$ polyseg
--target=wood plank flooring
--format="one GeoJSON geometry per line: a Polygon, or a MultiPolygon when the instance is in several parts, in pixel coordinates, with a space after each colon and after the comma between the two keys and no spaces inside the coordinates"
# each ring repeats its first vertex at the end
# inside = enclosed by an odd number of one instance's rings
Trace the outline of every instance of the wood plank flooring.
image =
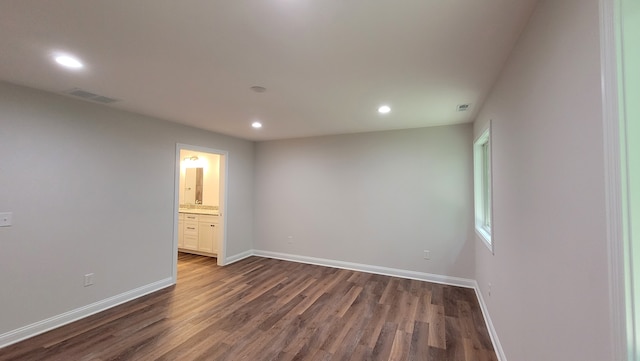
{"type": "Polygon", "coordinates": [[[0,360],[324,360],[404,360],[497,361],[474,291],[469,289],[358,272],[256,257],[252,257],[225,267],[216,266],[215,259],[180,253],[177,285],[108,310],[0,350],[0,360]]]}

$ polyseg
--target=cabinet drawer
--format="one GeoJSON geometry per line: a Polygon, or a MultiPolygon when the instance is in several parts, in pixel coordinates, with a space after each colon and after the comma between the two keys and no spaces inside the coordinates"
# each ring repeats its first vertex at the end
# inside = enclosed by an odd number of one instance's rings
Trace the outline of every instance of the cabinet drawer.
{"type": "Polygon", "coordinates": [[[183,243],[183,248],[193,250],[197,250],[198,248],[198,237],[193,235],[186,235],[185,233],[183,243]]]}
{"type": "Polygon", "coordinates": [[[184,220],[187,221],[192,221],[197,222],[199,217],[195,214],[184,214],[183,212],[184,216],[184,220]]]}
{"type": "Polygon", "coordinates": [[[202,223],[202,222],[207,223],[219,223],[219,216],[205,215],[199,215],[198,221],[202,223]]]}
{"type": "Polygon", "coordinates": [[[185,236],[190,235],[192,235],[196,237],[198,236],[198,223],[185,221],[184,224],[184,234],[185,236]]]}

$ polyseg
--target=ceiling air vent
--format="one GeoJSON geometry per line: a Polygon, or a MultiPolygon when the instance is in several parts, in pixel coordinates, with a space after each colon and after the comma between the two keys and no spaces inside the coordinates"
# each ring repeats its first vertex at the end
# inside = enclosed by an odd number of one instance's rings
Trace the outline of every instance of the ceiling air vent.
{"type": "Polygon", "coordinates": [[[470,108],[470,104],[461,104],[457,106],[457,111],[462,112],[466,111],[470,108]]]}
{"type": "Polygon", "coordinates": [[[119,101],[116,99],[100,95],[87,91],[78,88],[74,88],[64,93],[76,97],[101,103],[105,104],[109,104],[119,101]]]}

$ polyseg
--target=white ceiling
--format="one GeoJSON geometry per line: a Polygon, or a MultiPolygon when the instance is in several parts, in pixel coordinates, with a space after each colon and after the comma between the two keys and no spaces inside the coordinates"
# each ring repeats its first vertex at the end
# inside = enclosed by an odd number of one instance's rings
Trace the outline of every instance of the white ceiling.
{"type": "Polygon", "coordinates": [[[0,5],[0,80],[58,93],[78,88],[121,100],[109,106],[252,140],[263,140],[462,123],[472,121],[524,26],[537,0],[150,0],[1,0],[0,5]],[[59,51],[73,53],[84,61],[86,67],[78,72],[62,69],[52,61],[52,54],[59,51]],[[376,109],[382,104],[391,105],[391,114],[379,115],[376,109]],[[265,124],[261,130],[252,129],[250,123],[258,118],[265,124]],[[468,112],[456,112],[457,104],[472,103],[468,112]],[[255,85],[267,87],[266,93],[256,93],[249,89],[255,85]]]}

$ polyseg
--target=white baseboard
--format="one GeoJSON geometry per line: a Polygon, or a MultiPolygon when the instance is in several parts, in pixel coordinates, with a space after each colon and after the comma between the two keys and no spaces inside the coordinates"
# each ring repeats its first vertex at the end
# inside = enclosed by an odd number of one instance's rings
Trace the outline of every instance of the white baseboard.
{"type": "MultiPolygon", "coordinates": [[[[334,260],[282,253],[258,250],[250,250],[226,258],[227,265],[255,255],[256,256],[309,264],[352,270],[370,273],[444,284],[474,289],[476,293],[493,345],[499,361],[506,361],[506,357],[500,343],[478,284],[475,280],[406,270],[334,260]]],[[[89,316],[170,286],[174,284],[172,277],[161,280],[138,288],[50,318],[20,328],[0,335],[0,348],[37,335],[89,316]]]]}
{"type": "Polygon", "coordinates": [[[359,271],[363,272],[397,277],[431,282],[469,288],[475,288],[476,283],[475,280],[427,273],[370,265],[348,262],[319,258],[282,253],[258,250],[253,250],[253,255],[264,257],[317,265],[359,271]]]}
{"type": "Polygon", "coordinates": [[[493,346],[499,361],[507,361],[506,356],[502,347],[500,343],[495,329],[491,319],[489,315],[488,309],[485,302],[482,294],[476,281],[474,281],[475,285],[474,287],[480,307],[482,311],[485,321],[488,330],[490,335],[493,346]]]}
{"type": "Polygon", "coordinates": [[[246,258],[250,257],[254,254],[252,250],[248,250],[248,251],[243,252],[226,258],[225,262],[225,266],[239,261],[246,258]]]}
{"type": "Polygon", "coordinates": [[[49,318],[8,332],[0,335],[0,348],[4,347],[70,323],[116,306],[170,286],[174,284],[172,277],[161,280],[109,298],[54,316],[49,318]]]}

